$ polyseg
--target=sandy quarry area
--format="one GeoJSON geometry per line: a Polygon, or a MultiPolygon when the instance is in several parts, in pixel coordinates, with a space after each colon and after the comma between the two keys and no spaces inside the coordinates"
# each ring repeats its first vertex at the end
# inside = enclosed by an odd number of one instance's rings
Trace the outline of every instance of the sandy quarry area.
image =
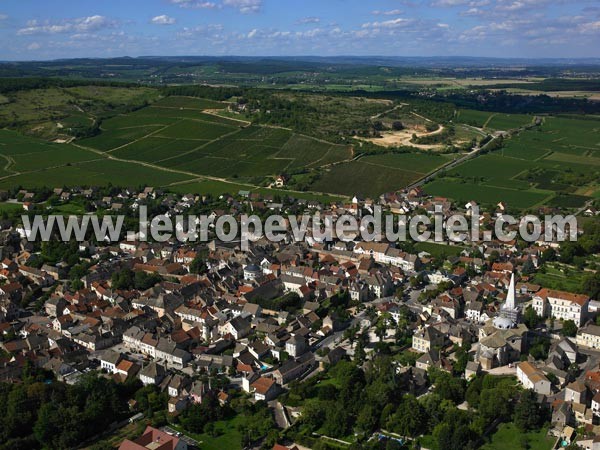
{"type": "Polygon", "coordinates": [[[382,134],[382,138],[363,138],[357,137],[357,139],[363,140],[385,147],[410,146],[426,150],[439,150],[444,148],[444,144],[415,144],[410,142],[414,133],[419,137],[433,135],[443,132],[444,128],[445,127],[441,126],[438,129],[432,132],[423,132],[422,129],[412,128],[408,128],[398,131],[387,131],[380,133],[382,134]]]}

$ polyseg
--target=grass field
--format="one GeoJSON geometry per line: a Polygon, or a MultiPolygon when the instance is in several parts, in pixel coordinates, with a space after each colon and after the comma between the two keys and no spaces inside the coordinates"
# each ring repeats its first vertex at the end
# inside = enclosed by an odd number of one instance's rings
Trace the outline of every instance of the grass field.
{"type": "Polygon", "coordinates": [[[556,439],[547,437],[547,429],[545,428],[537,432],[533,432],[523,433],[516,429],[515,424],[509,423],[507,424],[501,424],[496,432],[491,436],[491,442],[481,447],[484,450],[498,450],[524,448],[528,448],[532,450],[550,450],[556,439]],[[527,447],[522,446],[527,441],[527,447]]]}
{"type": "Polygon", "coordinates": [[[562,267],[558,264],[544,264],[544,273],[537,271],[532,282],[540,285],[545,288],[561,290],[572,292],[581,292],[581,288],[584,274],[583,272],[574,268],[566,268],[562,267]]]}
{"type": "Polygon", "coordinates": [[[483,111],[471,110],[465,110],[467,109],[458,111],[457,121],[463,123],[479,128],[483,128],[492,114],[493,113],[483,111]]]}
{"type": "Polygon", "coordinates": [[[431,242],[419,242],[414,245],[417,252],[428,252],[431,256],[439,258],[445,256],[445,257],[452,256],[458,256],[466,247],[458,245],[448,245],[439,243],[431,242]]]}
{"type": "Polygon", "coordinates": [[[534,118],[531,116],[519,114],[509,114],[493,113],[485,126],[487,128],[497,130],[509,130],[518,128],[522,126],[530,124],[534,118]]]}
{"type": "Polygon", "coordinates": [[[200,449],[207,450],[212,450],[231,449],[233,450],[242,448],[242,437],[239,431],[239,426],[244,423],[244,418],[237,414],[234,418],[224,421],[218,421],[214,422],[215,426],[215,436],[212,436],[205,433],[199,434],[190,433],[175,425],[172,425],[173,428],[184,433],[198,442],[200,449]]]}

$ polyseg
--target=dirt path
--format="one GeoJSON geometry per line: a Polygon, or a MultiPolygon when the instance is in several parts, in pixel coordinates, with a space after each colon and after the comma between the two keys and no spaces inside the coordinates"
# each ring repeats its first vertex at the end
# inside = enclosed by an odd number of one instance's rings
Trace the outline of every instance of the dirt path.
{"type": "Polygon", "coordinates": [[[247,125],[251,125],[253,123],[251,122],[246,120],[235,118],[234,118],[227,116],[223,116],[217,113],[217,111],[221,111],[222,110],[211,109],[207,109],[202,111],[206,114],[207,114],[222,118],[233,120],[247,125]]]}
{"type": "Polygon", "coordinates": [[[371,120],[374,120],[379,118],[387,114],[403,107],[404,106],[408,106],[408,104],[402,103],[397,105],[392,108],[375,115],[370,117],[371,120]]]}
{"type": "Polygon", "coordinates": [[[18,174],[19,172],[11,170],[10,171],[10,167],[16,164],[15,160],[10,156],[6,155],[0,154],[0,158],[1,157],[7,161],[7,163],[3,168],[3,170],[10,172],[13,172],[14,174],[18,174]]]}

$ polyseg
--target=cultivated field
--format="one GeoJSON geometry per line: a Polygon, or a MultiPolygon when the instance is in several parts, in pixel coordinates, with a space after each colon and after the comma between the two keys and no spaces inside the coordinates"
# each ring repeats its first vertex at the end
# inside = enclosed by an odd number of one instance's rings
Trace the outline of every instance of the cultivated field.
{"type": "Polygon", "coordinates": [[[450,161],[453,156],[447,155],[434,155],[422,153],[405,153],[401,154],[390,154],[367,156],[351,162],[337,165],[325,171],[319,179],[311,186],[312,191],[329,192],[348,195],[359,194],[375,197],[382,193],[401,189],[411,183],[421,178],[436,168],[441,166],[450,161]]]}
{"type": "Polygon", "coordinates": [[[493,153],[480,156],[456,167],[448,172],[445,177],[437,179],[426,185],[425,190],[431,194],[445,196],[461,201],[473,200],[487,204],[494,204],[504,200],[511,207],[521,209],[530,208],[538,204],[545,204],[565,208],[577,208],[582,206],[598,192],[600,175],[600,120],[586,118],[546,117],[542,126],[522,132],[518,135],[506,140],[503,148],[493,153]]]}
{"type": "MultiPolygon", "coordinates": [[[[27,118],[29,126],[47,121],[46,116],[59,108],[76,108],[76,113],[66,111],[60,126],[99,121],[100,134],[60,145],[7,130],[0,130],[0,187],[78,184],[150,184],[171,187],[187,193],[194,188],[215,194],[243,190],[264,189],[278,174],[287,173],[294,177],[293,189],[310,191],[305,196],[361,194],[374,197],[384,192],[401,189],[449,162],[460,154],[403,153],[382,149],[380,154],[358,155],[351,146],[294,132],[290,129],[271,125],[261,117],[256,124],[223,115],[229,103],[196,98],[172,96],[160,99],[148,106],[113,114],[109,119],[95,118],[80,107],[87,103],[73,103],[70,99],[144,102],[152,94],[141,88],[126,94],[124,90],[104,87],[77,87],[66,89],[48,89],[35,91],[48,97],[37,101],[41,117],[35,122],[33,111],[23,110],[20,117],[27,118]]],[[[472,159],[450,170],[425,186],[427,192],[461,201],[475,200],[488,205],[505,200],[512,208],[525,209],[544,204],[565,208],[580,208],[590,199],[600,197],[600,118],[593,116],[544,117],[543,124],[506,139],[502,149],[472,159]]],[[[387,100],[300,94],[298,99],[282,93],[276,95],[284,102],[306,101],[308,113],[301,118],[303,126],[319,128],[314,134],[333,136],[333,130],[350,128],[361,121],[382,122],[387,128],[400,120],[405,127],[425,130],[439,123],[447,125],[453,116],[454,140],[466,141],[496,130],[512,130],[532,123],[534,116],[493,113],[464,109],[456,113],[445,105],[422,103],[395,103],[387,100]],[[348,117],[335,117],[341,108],[351,108],[348,117]]],[[[255,119],[255,115],[239,114],[240,118],[255,119]]],[[[29,96],[21,101],[35,101],[29,96]]],[[[12,108],[23,106],[18,102],[12,108]]]]}
{"type": "Polygon", "coordinates": [[[0,165],[0,186],[28,186],[78,184],[136,184],[151,183],[158,186],[203,179],[204,186],[212,193],[233,192],[267,184],[278,174],[323,167],[351,159],[352,148],[301,135],[284,128],[251,125],[247,122],[214,115],[214,111],[226,108],[226,103],[187,97],[167,97],[147,107],[132,112],[117,115],[101,123],[101,133],[94,137],[78,140],[71,144],[53,144],[10,131],[0,131],[0,165]]]}

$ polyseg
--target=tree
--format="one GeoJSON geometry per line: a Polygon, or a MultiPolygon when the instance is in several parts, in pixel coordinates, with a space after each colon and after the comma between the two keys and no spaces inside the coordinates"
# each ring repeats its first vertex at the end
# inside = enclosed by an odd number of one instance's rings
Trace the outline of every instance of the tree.
{"type": "Polygon", "coordinates": [[[423,408],[418,402],[415,397],[411,395],[407,395],[402,398],[397,410],[389,420],[387,425],[391,430],[404,436],[416,436],[422,433],[423,429],[423,423],[426,421],[425,412],[423,408]]]}
{"type": "Polygon", "coordinates": [[[523,322],[529,329],[533,329],[537,326],[541,319],[537,314],[535,310],[533,309],[531,305],[529,305],[525,310],[524,314],[523,315],[523,322]]]}
{"type": "Polygon", "coordinates": [[[197,252],[197,256],[194,258],[190,264],[189,269],[191,273],[197,274],[201,274],[206,273],[207,269],[207,267],[204,259],[202,254],[197,252]]]}
{"type": "Polygon", "coordinates": [[[596,271],[595,273],[589,273],[584,276],[582,283],[582,290],[592,298],[597,299],[600,295],[600,271],[596,271]]]}
{"type": "Polygon", "coordinates": [[[564,336],[572,337],[576,336],[578,328],[574,321],[570,319],[563,321],[562,326],[561,334],[564,336]]]}
{"type": "Polygon", "coordinates": [[[521,432],[525,432],[532,430],[537,430],[542,424],[544,420],[544,416],[541,405],[537,401],[536,394],[531,390],[524,390],[521,394],[519,401],[515,407],[514,418],[514,422],[521,432]]]}
{"type": "Polygon", "coordinates": [[[524,275],[529,275],[535,272],[535,267],[531,259],[532,258],[528,258],[523,265],[521,273],[524,275]]]}
{"type": "Polygon", "coordinates": [[[326,413],[326,418],[323,424],[323,431],[325,435],[337,438],[345,436],[349,430],[349,417],[347,409],[336,407],[328,407],[326,413]]]}
{"type": "Polygon", "coordinates": [[[404,126],[402,122],[400,121],[394,121],[392,124],[392,129],[395,131],[399,131],[404,129],[404,126]]]}
{"type": "Polygon", "coordinates": [[[366,357],[366,353],[364,349],[363,339],[359,339],[356,346],[354,354],[354,361],[358,363],[362,363],[365,359],[366,357]]]}

